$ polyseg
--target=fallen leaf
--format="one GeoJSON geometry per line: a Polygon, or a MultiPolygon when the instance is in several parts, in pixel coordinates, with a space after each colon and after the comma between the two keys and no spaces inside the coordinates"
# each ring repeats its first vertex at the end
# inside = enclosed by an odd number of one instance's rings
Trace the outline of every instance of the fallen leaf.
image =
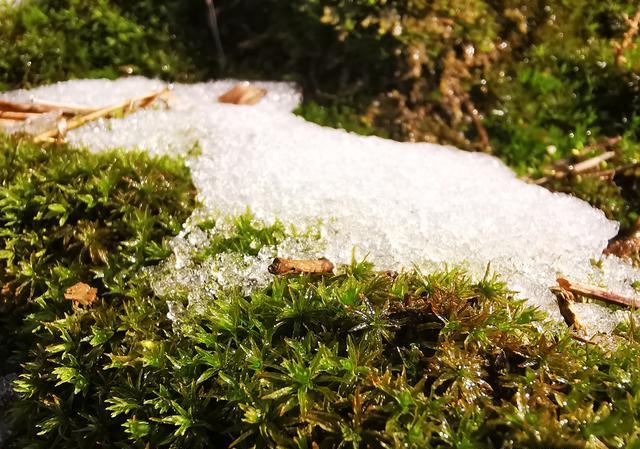
{"type": "Polygon", "coordinates": [[[96,300],[97,296],[97,289],[90,286],[90,285],[80,282],[70,287],[66,290],[64,295],[65,299],[73,301],[76,305],[78,304],[86,306],[90,306],[96,300]]]}
{"type": "Polygon", "coordinates": [[[550,290],[556,295],[557,303],[561,314],[563,317],[567,325],[574,328],[578,332],[582,331],[584,327],[579,321],[573,309],[573,306],[575,299],[574,295],[566,288],[565,280],[558,280],[560,287],[555,287],[550,290]]]}
{"type": "Polygon", "coordinates": [[[331,273],[334,268],[334,264],[325,258],[314,260],[296,260],[279,258],[275,258],[272,264],[268,267],[268,271],[272,274],[276,275],[295,274],[307,273],[320,274],[331,273]]]}
{"type": "Polygon", "coordinates": [[[242,105],[254,105],[260,101],[267,93],[266,89],[253,86],[247,83],[237,84],[218,98],[218,101],[222,103],[226,103],[242,105]]]}

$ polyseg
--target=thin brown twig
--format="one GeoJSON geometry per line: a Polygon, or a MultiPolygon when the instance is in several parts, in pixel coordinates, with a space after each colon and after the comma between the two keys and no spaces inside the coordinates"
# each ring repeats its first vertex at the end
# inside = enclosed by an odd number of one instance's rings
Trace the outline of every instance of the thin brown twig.
{"type": "Polygon", "coordinates": [[[613,168],[589,173],[590,176],[605,177],[610,177],[614,176],[618,173],[628,170],[640,167],[640,163],[632,163],[613,168]]]}
{"type": "Polygon", "coordinates": [[[590,170],[597,168],[603,162],[615,157],[616,153],[611,149],[622,140],[622,136],[614,136],[584,147],[582,153],[586,153],[597,149],[608,150],[596,156],[572,165],[564,161],[565,166],[557,169],[552,173],[534,180],[526,179],[527,181],[537,185],[543,185],[552,180],[559,180],[571,175],[582,174],[590,176],[602,176],[603,170],[586,173],[590,170]]]}
{"type": "MultiPolygon", "coordinates": [[[[72,118],[66,122],[65,131],[71,130],[79,127],[89,122],[112,115],[120,110],[126,113],[130,112],[135,109],[146,107],[158,98],[164,95],[168,92],[169,88],[167,88],[141,96],[126,100],[114,105],[108,106],[80,116],[72,118]]],[[[35,136],[33,141],[37,143],[47,142],[51,142],[51,139],[55,139],[61,135],[59,123],[56,126],[35,136]]]]}
{"type": "Polygon", "coordinates": [[[483,152],[492,153],[492,150],[489,138],[488,133],[482,122],[479,111],[475,107],[470,99],[469,95],[465,95],[463,103],[465,108],[467,112],[471,117],[477,132],[483,152]]]}
{"type": "Polygon", "coordinates": [[[82,113],[87,113],[97,110],[94,108],[90,108],[81,106],[55,103],[39,101],[38,100],[29,103],[17,102],[13,102],[4,100],[0,100],[0,111],[6,111],[30,113],[35,113],[40,114],[54,112],[59,112],[65,115],[76,115],[82,113]]]}
{"type": "Polygon", "coordinates": [[[23,121],[28,119],[37,117],[43,115],[40,113],[30,112],[14,111],[10,111],[0,110],[0,119],[10,120],[15,121],[23,121]]]}
{"type": "Polygon", "coordinates": [[[603,162],[608,160],[615,156],[616,153],[613,151],[609,151],[576,164],[568,167],[569,171],[573,174],[578,174],[599,166],[603,162]]]}
{"type": "Polygon", "coordinates": [[[640,308],[640,300],[638,300],[617,294],[598,287],[595,287],[568,280],[565,278],[560,277],[556,279],[561,288],[574,294],[622,306],[637,309],[635,308],[640,308]]]}

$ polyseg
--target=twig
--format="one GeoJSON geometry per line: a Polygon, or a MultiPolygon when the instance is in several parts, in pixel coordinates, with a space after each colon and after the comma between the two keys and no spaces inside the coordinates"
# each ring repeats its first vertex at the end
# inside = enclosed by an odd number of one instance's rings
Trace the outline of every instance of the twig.
{"type": "Polygon", "coordinates": [[[622,172],[640,167],[640,163],[631,163],[629,164],[623,165],[613,168],[605,170],[589,173],[589,175],[593,177],[597,177],[610,178],[615,175],[622,172]]]}
{"type": "Polygon", "coordinates": [[[42,114],[42,113],[59,112],[65,115],[75,115],[81,113],[88,113],[96,110],[95,108],[91,108],[80,106],[36,101],[29,103],[13,102],[2,100],[0,100],[0,111],[5,111],[42,114]]]}
{"type": "Polygon", "coordinates": [[[42,105],[35,103],[27,103],[13,102],[2,100],[0,100],[0,110],[5,111],[24,112],[45,113],[52,112],[56,109],[50,107],[46,105],[42,105]]]}
{"type": "MultiPolygon", "coordinates": [[[[150,93],[142,96],[129,99],[117,104],[103,108],[94,111],[69,120],[66,123],[65,131],[72,130],[92,121],[109,116],[121,110],[126,113],[138,108],[143,108],[147,106],[155,100],[168,92],[168,87],[159,91],[150,93]]],[[[56,126],[34,137],[33,141],[36,143],[49,142],[60,135],[60,128],[57,123],[56,126]]]]}
{"type": "Polygon", "coordinates": [[[59,111],[66,115],[74,115],[88,113],[95,111],[100,108],[83,106],[74,104],[59,103],[46,101],[42,100],[34,99],[33,102],[41,107],[51,108],[52,111],[59,111]]]}
{"type": "Polygon", "coordinates": [[[219,62],[220,68],[224,68],[226,64],[226,59],[220,36],[217,18],[217,15],[213,1],[214,0],[205,0],[207,8],[207,18],[210,29],[211,30],[216,47],[216,51],[219,58],[219,62]]]}
{"type": "Polygon", "coordinates": [[[581,162],[574,165],[570,165],[568,168],[571,173],[576,174],[581,173],[590,169],[595,168],[601,163],[614,157],[616,153],[613,151],[609,151],[581,162]]]}
{"type": "Polygon", "coordinates": [[[12,111],[8,111],[0,110],[0,119],[10,120],[15,121],[23,121],[32,118],[37,117],[42,115],[40,113],[28,112],[12,111]]]}
{"type": "Polygon", "coordinates": [[[483,152],[488,153],[492,153],[492,150],[490,142],[487,131],[482,122],[480,115],[478,111],[473,104],[469,96],[465,94],[463,103],[465,108],[467,112],[471,117],[477,132],[483,152]]]}
{"type": "Polygon", "coordinates": [[[614,304],[631,308],[640,308],[640,300],[638,300],[607,291],[601,288],[590,286],[576,282],[570,281],[561,277],[556,279],[560,287],[572,293],[594,299],[614,304]]]}
{"type": "MultiPolygon", "coordinates": [[[[558,180],[562,179],[571,175],[583,174],[587,175],[585,172],[598,167],[601,163],[610,159],[616,155],[615,151],[610,150],[622,140],[621,136],[612,137],[600,140],[592,145],[585,146],[582,151],[582,154],[599,149],[604,150],[608,150],[596,156],[572,165],[567,160],[555,162],[556,168],[554,172],[537,179],[527,181],[539,185],[543,185],[553,179],[558,180]],[[557,167],[559,164],[564,164],[564,166],[557,167]]],[[[593,171],[588,174],[590,176],[601,176],[604,171],[593,171]]]]}
{"type": "Polygon", "coordinates": [[[272,263],[268,268],[268,271],[272,274],[276,275],[295,274],[307,273],[320,274],[331,273],[334,268],[334,264],[324,257],[316,260],[296,260],[279,258],[275,258],[272,263]]]}

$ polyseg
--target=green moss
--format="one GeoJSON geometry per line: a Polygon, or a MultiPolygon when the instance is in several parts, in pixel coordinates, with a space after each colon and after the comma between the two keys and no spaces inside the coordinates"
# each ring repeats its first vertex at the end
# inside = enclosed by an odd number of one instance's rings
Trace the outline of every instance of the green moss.
{"type": "Polygon", "coordinates": [[[345,130],[363,135],[369,135],[376,134],[384,136],[381,130],[375,129],[368,125],[364,119],[357,113],[357,109],[352,106],[344,105],[325,105],[312,101],[306,101],[294,113],[304,117],[305,119],[322,125],[345,129],[345,130]]]}
{"type": "Polygon", "coordinates": [[[504,284],[491,275],[474,284],[459,270],[427,274],[414,272],[400,274],[376,273],[369,264],[355,262],[341,274],[320,279],[302,276],[274,280],[269,287],[245,298],[235,289],[218,293],[205,312],[187,317],[177,329],[166,318],[166,305],[143,287],[125,303],[113,306],[104,301],[48,324],[49,346],[35,350],[17,385],[20,398],[14,409],[21,442],[37,447],[94,447],[98,445],[196,447],[234,444],[239,447],[310,447],[314,441],[320,448],[347,447],[518,447],[587,447],[597,441],[607,447],[636,444],[639,417],[636,397],[640,388],[639,349],[632,329],[620,329],[621,348],[611,351],[573,341],[568,332],[557,332],[541,322],[543,315],[510,298],[504,284]]]}
{"type": "MultiPolygon", "coordinates": [[[[214,234],[206,247],[198,256],[198,260],[204,260],[219,253],[226,252],[235,252],[254,256],[258,254],[262,247],[279,243],[285,237],[285,227],[281,222],[276,222],[269,226],[264,226],[258,222],[248,210],[245,214],[231,218],[232,231],[230,235],[214,234]]],[[[204,220],[198,226],[203,230],[211,230],[215,228],[216,224],[216,220],[204,220]]]]}
{"type": "MultiPolygon", "coordinates": [[[[17,398],[11,406],[14,438],[9,447],[205,447],[234,444],[238,447],[359,447],[466,447],[489,448],[627,446],[638,444],[640,377],[640,348],[634,325],[620,328],[612,350],[580,343],[568,333],[543,322],[544,315],[513,299],[505,284],[490,274],[475,283],[460,268],[431,273],[380,273],[364,260],[341,268],[337,275],[275,278],[271,284],[247,297],[233,286],[212,296],[204,313],[188,311],[177,324],[167,320],[167,302],[152,293],[145,268],[170,254],[163,238],[175,234],[193,207],[193,190],[184,164],[167,158],[157,159],[138,153],[111,152],[94,154],[61,146],[43,147],[3,137],[0,164],[0,218],[3,224],[2,243],[3,321],[3,347],[18,351],[2,368],[18,372],[17,398]],[[97,287],[99,298],[91,307],[74,307],[62,298],[65,289],[79,280],[97,287]],[[8,331],[33,330],[20,338],[8,331]]],[[[202,263],[227,251],[251,255],[262,245],[273,245],[295,232],[279,224],[265,225],[247,214],[236,218],[221,238],[214,233],[206,251],[196,257],[202,263]]],[[[169,292],[172,300],[188,303],[189,290],[169,292]]],[[[216,229],[216,221],[201,221],[200,229],[216,229]]]]}
{"type": "MultiPolygon", "coordinates": [[[[1,373],[18,370],[17,399],[13,404],[14,447],[214,447],[376,447],[543,448],[635,447],[640,445],[640,350],[635,319],[620,328],[610,349],[584,344],[544,321],[543,315],[514,300],[504,284],[492,275],[474,283],[459,269],[433,273],[379,273],[368,263],[355,261],[335,276],[275,278],[268,287],[245,297],[237,287],[217,293],[204,313],[187,315],[180,326],[168,321],[166,301],[153,295],[144,268],[168,257],[166,238],[176,233],[195,205],[187,169],[180,161],[119,152],[93,154],[61,146],[43,147],[3,137],[0,141],[0,298],[1,373]],[[99,300],[91,307],[74,307],[62,297],[66,288],[81,281],[98,288],[99,300]]],[[[310,101],[298,112],[319,123],[407,140],[431,140],[487,150],[472,110],[477,107],[494,152],[523,174],[539,176],[550,163],[598,154],[602,139],[621,135],[616,158],[600,168],[615,171],[612,181],[590,176],[569,177],[552,188],[574,192],[629,225],[639,209],[638,181],[639,139],[638,51],[630,48],[619,61],[613,46],[627,29],[622,15],[635,13],[632,1],[463,2],[215,1],[229,62],[226,73],[297,80],[310,101]]],[[[217,72],[201,2],[127,2],[46,0],[0,12],[0,47],[0,82],[3,87],[26,86],[74,77],[117,76],[122,65],[131,65],[134,72],[182,80],[200,79],[217,72]]],[[[245,215],[236,219],[230,235],[213,239],[199,261],[230,251],[251,255],[291,233],[280,224],[264,225],[245,215]]],[[[175,291],[172,299],[188,303],[187,292],[175,291]]]]}
{"type": "MultiPolygon", "coordinates": [[[[70,312],[71,303],[62,299],[63,290],[79,281],[91,284],[110,301],[127,294],[129,279],[143,267],[163,259],[169,253],[163,238],[176,234],[194,206],[194,191],[188,170],[182,162],[164,158],[152,158],[144,153],[107,152],[95,154],[62,146],[42,147],[28,142],[0,136],[0,250],[1,316],[2,358],[6,360],[19,342],[15,339],[22,333],[70,312]],[[26,325],[21,322],[28,313],[26,325]]],[[[4,363],[0,370],[4,372],[13,370],[16,365],[4,363]]]]}

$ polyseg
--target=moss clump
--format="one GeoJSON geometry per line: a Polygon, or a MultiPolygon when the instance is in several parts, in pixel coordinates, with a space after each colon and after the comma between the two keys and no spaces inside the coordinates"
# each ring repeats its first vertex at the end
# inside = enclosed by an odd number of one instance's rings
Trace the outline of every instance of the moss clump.
{"type": "Polygon", "coordinates": [[[440,273],[426,277],[414,274],[393,279],[356,266],[353,272],[321,282],[300,278],[275,282],[270,288],[246,299],[233,292],[218,296],[208,309],[177,336],[164,316],[162,303],[146,298],[133,299],[125,309],[110,310],[102,304],[47,325],[54,341],[40,357],[28,364],[17,388],[23,398],[16,407],[26,426],[22,437],[36,446],[161,445],[176,447],[208,447],[213,443],[243,447],[336,447],[341,443],[356,447],[584,447],[595,440],[609,447],[637,442],[638,413],[634,400],[639,373],[637,344],[628,344],[611,353],[577,343],[567,334],[542,333],[538,314],[506,299],[503,288],[492,280],[473,285],[459,272],[440,273]],[[623,372],[629,383],[619,383],[623,372]]]}
{"type": "MultiPolygon", "coordinates": [[[[125,295],[106,286],[94,307],[70,310],[54,319],[44,320],[15,386],[19,397],[12,407],[16,447],[210,447],[216,445],[243,447],[394,447],[555,448],[600,446],[628,447],[638,443],[640,376],[640,347],[634,326],[619,329],[612,350],[575,341],[569,331],[551,327],[540,313],[513,299],[503,282],[490,275],[474,283],[458,268],[434,273],[378,273],[369,263],[353,261],[336,275],[322,277],[300,276],[275,279],[267,286],[246,297],[241,286],[230,286],[210,297],[205,311],[187,310],[175,324],[167,319],[167,302],[152,293],[145,272],[129,277],[125,295]]],[[[193,255],[202,265],[221,252],[251,253],[258,244],[277,244],[287,235],[280,225],[265,226],[245,215],[221,238],[213,232],[204,252],[193,255]]],[[[170,299],[188,305],[191,291],[169,291],[170,299]]],[[[202,222],[201,229],[209,229],[214,222],[202,222]]],[[[61,295],[53,286],[48,295],[61,295]]],[[[54,307],[54,301],[43,303],[44,308],[54,307]]]]}
{"type": "Polygon", "coordinates": [[[28,332],[71,311],[71,303],[62,299],[64,289],[80,281],[96,286],[100,296],[110,303],[117,303],[129,290],[128,281],[143,267],[163,259],[169,253],[163,239],[177,233],[193,208],[195,191],[191,183],[188,170],[182,162],[164,158],[153,158],[144,153],[128,153],[110,152],[95,154],[62,146],[42,147],[27,142],[0,136],[0,282],[0,320],[1,358],[7,362],[0,369],[1,374],[17,369],[15,363],[8,363],[15,355],[20,361],[25,353],[11,354],[16,350],[32,344],[32,337],[28,332]]]}

